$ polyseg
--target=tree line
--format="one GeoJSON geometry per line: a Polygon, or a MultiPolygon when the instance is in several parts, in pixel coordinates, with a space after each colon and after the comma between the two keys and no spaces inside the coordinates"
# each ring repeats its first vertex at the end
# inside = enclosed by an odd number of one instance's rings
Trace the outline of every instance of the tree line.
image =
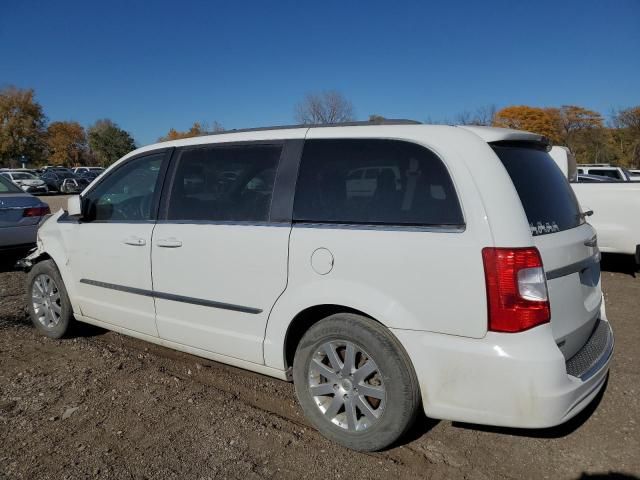
{"type": "MultiPolygon", "coordinates": [[[[479,108],[474,112],[463,112],[455,116],[454,122],[429,120],[425,123],[450,123],[464,125],[495,126],[529,131],[547,136],[554,145],[568,146],[574,153],[578,163],[610,163],[623,166],[640,168],[640,106],[631,107],[614,111],[607,120],[600,113],[581,106],[571,105],[563,105],[559,107],[539,107],[523,105],[509,106],[499,109],[492,105],[479,108]]],[[[294,113],[297,120],[304,124],[321,124],[342,122],[355,120],[353,104],[337,91],[309,94],[296,107],[294,113]]],[[[384,122],[386,117],[373,113],[368,119],[370,123],[377,124],[384,122]]]]}
{"type": "Polygon", "coordinates": [[[45,165],[67,166],[84,165],[108,166],[127,153],[136,148],[134,138],[110,119],[99,119],[86,129],[76,121],[57,121],[49,122],[41,105],[36,101],[34,89],[21,89],[11,86],[0,90],[0,166],[15,168],[25,163],[31,167],[45,165]]]}
{"type": "MultiPolygon", "coordinates": [[[[56,121],[49,123],[41,105],[36,101],[33,89],[5,88],[0,90],[0,166],[16,167],[24,159],[30,166],[46,164],[71,166],[80,164],[107,166],[136,147],[133,137],[110,119],[98,120],[86,129],[76,121],[56,121]]],[[[606,120],[600,113],[581,106],[540,107],[523,105],[515,105],[498,109],[494,106],[478,108],[475,112],[462,112],[455,117],[453,122],[430,120],[426,123],[452,123],[466,125],[496,126],[531,131],[548,137],[553,144],[567,146],[575,153],[578,163],[610,163],[630,167],[640,167],[640,106],[616,110],[606,120]]],[[[327,124],[353,121],[357,117],[352,103],[338,91],[330,90],[308,94],[294,107],[294,118],[300,124],[327,124]]],[[[167,141],[226,131],[221,124],[214,120],[212,125],[196,121],[186,132],[172,128],[157,141],[167,141]]],[[[386,117],[373,113],[368,119],[371,124],[382,123],[386,117]]]]}
{"type": "Polygon", "coordinates": [[[609,163],[629,167],[640,167],[640,105],[614,111],[606,121],[599,112],[575,105],[565,105],[558,107],[538,107],[521,105],[507,107],[496,111],[490,119],[490,125],[530,131],[544,135],[549,138],[554,145],[561,145],[569,147],[575,155],[578,163],[609,163]]]}

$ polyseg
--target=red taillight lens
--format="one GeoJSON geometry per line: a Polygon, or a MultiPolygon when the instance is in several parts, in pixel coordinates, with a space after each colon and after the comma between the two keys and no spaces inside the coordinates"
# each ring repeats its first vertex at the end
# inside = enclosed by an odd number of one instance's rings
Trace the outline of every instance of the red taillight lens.
{"type": "Polygon", "coordinates": [[[34,207],[26,208],[23,212],[23,217],[38,217],[46,215],[50,213],[50,209],[49,206],[44,205],[46,206],[38,207],[34,207]]]}
{"type": "Polygon", "coordinates": [[[540,255],[536,247],[529,248],[486,248],[482,250],[487,293],[488,311],[488,327],[490,331],[501,332],[520,332],[550,321],[550,308],[547,291],[546,281],[540,255]]]}

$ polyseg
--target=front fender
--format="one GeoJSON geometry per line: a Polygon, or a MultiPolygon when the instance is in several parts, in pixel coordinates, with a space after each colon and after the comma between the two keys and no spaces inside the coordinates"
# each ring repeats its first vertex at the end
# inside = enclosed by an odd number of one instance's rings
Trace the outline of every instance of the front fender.
{"type": "Polygon", "coordinates": [[[62,278],[70,300],[74,313],[82,314],[76,299],[77,298],[74,278],[71,271],[69,257],[67,254],[68,249],[64,237],[63,226],[68,229],[74,224],[60,223],[59,220],[65,213],[63,210],[59,210],[44,221],[39,227],[37,237],[37,248],[24,259],[25,268],[30,269],[32,265],[49,258],[54,261],[62,278]]]}

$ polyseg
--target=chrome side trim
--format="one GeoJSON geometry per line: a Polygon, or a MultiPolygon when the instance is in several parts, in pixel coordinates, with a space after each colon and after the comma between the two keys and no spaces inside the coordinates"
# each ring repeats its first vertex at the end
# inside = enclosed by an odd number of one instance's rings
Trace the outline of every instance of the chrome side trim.
{"type": "Polygon", "coordinates": [[[154,298],[180,302],[209,307],[252,314],[257,314],[262,313],[262,309],[202,299],[143,289],[125,286],[87,279],[81,279],[80,283],[123,292],[146,296],[154,298]]]}
{"type": "Polygon", "coordinates": [[[546,275],[547,280],[550,280],[572,274],[584,270],[592,265],[600,262],[601,256],[600,251],[597,251],[594,255],[575,263],[556,269],[547,272],[546,275]]]}
{"type": "Polygon", "coordinates": [[[238,221],[194,220],[157,220],[157,224],[205,225],[228,226],[246,226],[269,227],[290,227],[292,223],[286,222],[256,221],[238,221]]]}
{"type": "Polygon", "coordinates": [[[466,225],[434,225],[430,226],[408,225],[372,224],[352,224],[330,223],[296,222],[292,225],[295,228],[336,229],[353,230],[366,230],[389,231],[423,232],[444,233],[463,233],[466,229],[466,225]]]}

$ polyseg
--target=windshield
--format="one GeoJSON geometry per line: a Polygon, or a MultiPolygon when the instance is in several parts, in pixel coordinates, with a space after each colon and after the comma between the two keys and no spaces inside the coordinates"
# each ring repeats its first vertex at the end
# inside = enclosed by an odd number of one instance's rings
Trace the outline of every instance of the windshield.
{"type": "Polygon", "coordinates": [[[33,180],[38,178],[29,173],[23,172],[14,172],[11,174],[14,180],[33,180]]]}
{"type": "Polygon", "coordinates": [[[528,219],[532,235],[539,235],[553,233],[574,228],[584,223],[576,198],[567,179],[551,157],[545,150],[528,147],[522,147],[515,144],[493,144],[492,147],[504,165],[517,191],[528,219]]]}
{"type": "Polygon", "coordinates": [[[22,193],[22,190],[14,184],[3,175],[0,175],[0,193],[22,193]]]}

